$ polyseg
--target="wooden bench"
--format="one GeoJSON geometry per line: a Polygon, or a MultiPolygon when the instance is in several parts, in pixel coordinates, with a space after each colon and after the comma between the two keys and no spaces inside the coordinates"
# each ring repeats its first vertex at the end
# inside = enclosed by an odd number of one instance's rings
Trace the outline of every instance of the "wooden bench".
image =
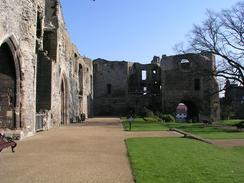
{"type": "Polygon", "coordinates": [[[10,147],[11,147],[12,151],[13,152],[14,152],[14,148],[17,146],[16,142],[13,141],[12,138],[8,137],[3,136],[5,135],[0,134],[0,152],[4,149],[10,147]]]}

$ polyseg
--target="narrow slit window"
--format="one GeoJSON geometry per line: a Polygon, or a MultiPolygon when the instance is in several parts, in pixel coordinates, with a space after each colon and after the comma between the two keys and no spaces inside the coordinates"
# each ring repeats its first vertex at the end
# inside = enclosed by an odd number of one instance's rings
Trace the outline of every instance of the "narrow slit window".
{"type": "Polygon", "coordinates": [[[39,11],[37,14],[36,30],[36,34],[37,38],[40,38],[42,34],[42,21],[41,14],[39,11]]]}
{"type": "Polygon", "coordinates": [[[201,88],[201,86],[200,79],[195,79],[194,82],[194,87],[195,91],[199,91],[201,88]]]}
{"type": "Polygon", "coordinates": [[[81,64],[79,64],[79,83],[80,93],[78,94],[83,95],[83,69],[81,64]]]}
{"type": "Polygon", "coordinates": [[[112,85],[111,84],[107,84],[107,94],[111,94],[112,90],[112,85]]]}
{"type": "Polygon", "coordinates": [[[146,70],[142,70],[141,73],[141,78],[142,80],[146,80],[147,78],[147,71],[146,70]]]}

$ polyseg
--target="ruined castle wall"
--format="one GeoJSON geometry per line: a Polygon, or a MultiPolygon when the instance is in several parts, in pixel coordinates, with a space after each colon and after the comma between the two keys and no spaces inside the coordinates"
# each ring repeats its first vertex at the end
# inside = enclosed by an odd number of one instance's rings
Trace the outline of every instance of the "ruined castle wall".
{"type": "Polygon", "coordinates": [[[53,65],[52,70],[53,75],[52,78],[52,105],[53,123],[59,125],[60,125],[61,119],[61,85],[64,85],[65,98],[66,102],[67,103],[65,107],[66,115],[65,123],[68,124],[70,121],[70,119],[73,114],[73,109],[71,106],[72,102],[73,104],[72,95],[72,87],[73,82],[72,79],[73,71],[72,62],[74,61],[71,55],[72,54],[69,46],[70,46],[65,33],[61,26],[57,31],[57,60],[54,61],[52,65],[53,65]]]}
{"type": "MultiPolygon", "coordinates": [[[[92,116],[92,83],[93,77],[92,62],[88,59],[84,59],[79,54],[77,49],[71,42],[65,26],[59,0],[5,0],[0,2],[0,47],[4,42],[11,43],[14,59],[19,61],[19,66],[16,64],[16,88],[18,95],[16,99],[15,116],[21,119],[16,122],[16,127],[20,129],[24,136],[30,135],[36,132],[36,121],[38,113],[38,119],[44,119],[44,129],[60,126],[62,124],[68,124],[75,121],[81,112],[81,106],[87,110],[83,112],[88,116],[92,116]],[[84,96],[86,99],[81,103],[77,102],[80,98],[79,89],[80,91],[78,67],[81,59],[85,69],[82,78],[84,81],[84,96]],[[18,68],[20,72],[18,76],[18,68]]],[[[11,111],[6,112],[9,116],[11,111]]]]}
{"type": "Polygon", "coordinates": [[[15,47],[13,53],[14,57],[17,57],[19,61],[20,71],[20,77],[19,90],[19,103],[16,107],[16,111],[19,113],[14,115],[20,118],[20,123],[17,128],[23,127],[25,135],[30,135],[34,133],[35,121],[35,111],[36,107],[35,102],[35,87],[35,80],[32,79],[36,77],[36,60],[35,47],[36,43],[35,39],[36,35],[36,22],[37,6],[44,7],[44,1],[22,0],[5,0],[0,2],[0,45],[7,40],[11,40],[11,41],[15,47]]]}
{"type": "Polygon", "coordinates": [[[218,90],[218,86],[215,78],[209,75],[212,71],[215,63],[214,57],[197,54],[186,54],[184,55],[179,55],[167,57],[163,57],[161,63],[162,92],[162,108],[165,113],[174,113],[176,108],[179,103],[185,103],[188,107],[191,112],[192,117],[196,120],[207,118],[219,119],[219,98],[217,94],[213,94],[218,90]]]}
{"type": "Polygon", "coordinates": [[[107,61],[102,59],[98,59],[93,61],[94,91],[94,111],[96,116],[105,115],[116,115],[125,114],[127,110],[128,80],[128,62],[119,62],[107,61]]]}
{"type": "Polygon", "coordinates": [[[129,68],[129,73],[128,77],[129,79],[128,83],[129,85],[129,89],[128,104],[130,109],[135,110],[135,112],[139,114],[142,113],[147,108],[154,111],[161,111],[161,73],[160,66],[156,64],[145,64],[133,63],[129,68]]]}
{"type": "Polygon", "coordinates": [[[76,72],[75,76],[77,77],[76,81],[77,87],[78,97],[76,101],[77,104],[79,104],[78,115],[83,114],[85,114],[85,118],[94,116],[93,115],[93,69],[92,62],[89,58],[83,57],[79,57],[78,60],[76,67],[76,72]]]}
{"type": "Polygon", "coordinates": [[[94,102],[93,93],[93,65],[91,60],[87,58],[83,58],[84,62],[83,63],[84,72],[83,73],[83,94],[82,99],[83,97],[83,104],[82,102],[83,108],[82,114],[83,113],[84,113],[86,117],[92,117],[93,115],[93,100],[94,102]]]}
{"type": "Polygon", "coordinates": [[[63,80],[66,84],[67,104],[66,109],[67,111],[67,119],[66,123],[75,122],[77,117],[81,114],[81,108],[83,108],[82,114],[84,113],[88,116],[92,116],[91,110],[92,106],[92,90],[91,86],[92,78],[92,63],[89,59],[85,59],[80,56],[75,46],[71,43],[63,22],[61,21],[59,24],[59,28],[57,33],[58,37],[58,47],[57,63],[54,63],[54,68],[58,74],[54,74],[57,76],[55,80],[53,80],[53,96],[57,96],[52,100],[52,110],[54,114],[53,119],[60,121],[60,112],[61,108],[60,104],[61,102],[60,89],[61,83],[63,80]],[[84,89],[81,96],[79,93],[80,92],[79,79],[79,64],[81,64],[84,69],[82,79],[83,77],[83,84],[82,88],[84,89]],[[77,102],[81,99],[79,98],[83,98],[81,102],[77,102]]]}
{"type": "Polygon", "coordinates": [[[94,107],[95,115],[126,115],[129,111],[133,111],[140,115],[147,108],[156,111],[161,111],[161,87],[160,66],[156,64],[143,64],[121,61],[109,61],[101,59],[98,59],[93,61],[94,65],[94,107]],[[146,72],[145,78],[142,78],[142,71],[146,72]]]}

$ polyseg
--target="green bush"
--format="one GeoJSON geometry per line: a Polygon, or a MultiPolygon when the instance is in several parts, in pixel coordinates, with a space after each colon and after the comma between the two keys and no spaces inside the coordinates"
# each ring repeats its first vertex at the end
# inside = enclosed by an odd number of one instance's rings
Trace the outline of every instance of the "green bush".
{"type": "Polygon", "coordinates": [[[151,109],[145,108],[144,109],[144,113],[145,117],[153,117],[154,115],[153,111],[149,110],[151,109]]]}
{"type": "Polygon", "coordinates": [[[156,111],[155,113],[156,117],[157,115],[159,118],[162,113],[158,111],[156,111]]]}
{"type": "Polygon", "coordinates": [[[158,116],[155,116],[151,117],[144,117],[144,120],[147,122],[156,123],[161,122],[161,120],[158,116]]]}
{"type": "Polygon", "coordinates": [[[175,122],[175,120],[174,116],[173,116],[170,114],[160,114],[159,118],[160,117],[164,122],[175,122]]]}
{"type": "Polygon", "coordinates": [[[240,122],[239,123],[235,125],[238,129],[243,129],[244,127],[244,121],[240,122]]]}

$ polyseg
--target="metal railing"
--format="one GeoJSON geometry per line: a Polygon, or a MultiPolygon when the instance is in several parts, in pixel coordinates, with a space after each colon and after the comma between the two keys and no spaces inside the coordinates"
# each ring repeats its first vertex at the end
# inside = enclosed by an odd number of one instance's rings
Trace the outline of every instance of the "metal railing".
{"type": "Polygon", "coordinates": [[[44,124],[44,120],[45,114],[41,113],[37,114],[36,115],[36,124],[35,129],[36,131],[40,131],[43,130],[44,124]]]}

